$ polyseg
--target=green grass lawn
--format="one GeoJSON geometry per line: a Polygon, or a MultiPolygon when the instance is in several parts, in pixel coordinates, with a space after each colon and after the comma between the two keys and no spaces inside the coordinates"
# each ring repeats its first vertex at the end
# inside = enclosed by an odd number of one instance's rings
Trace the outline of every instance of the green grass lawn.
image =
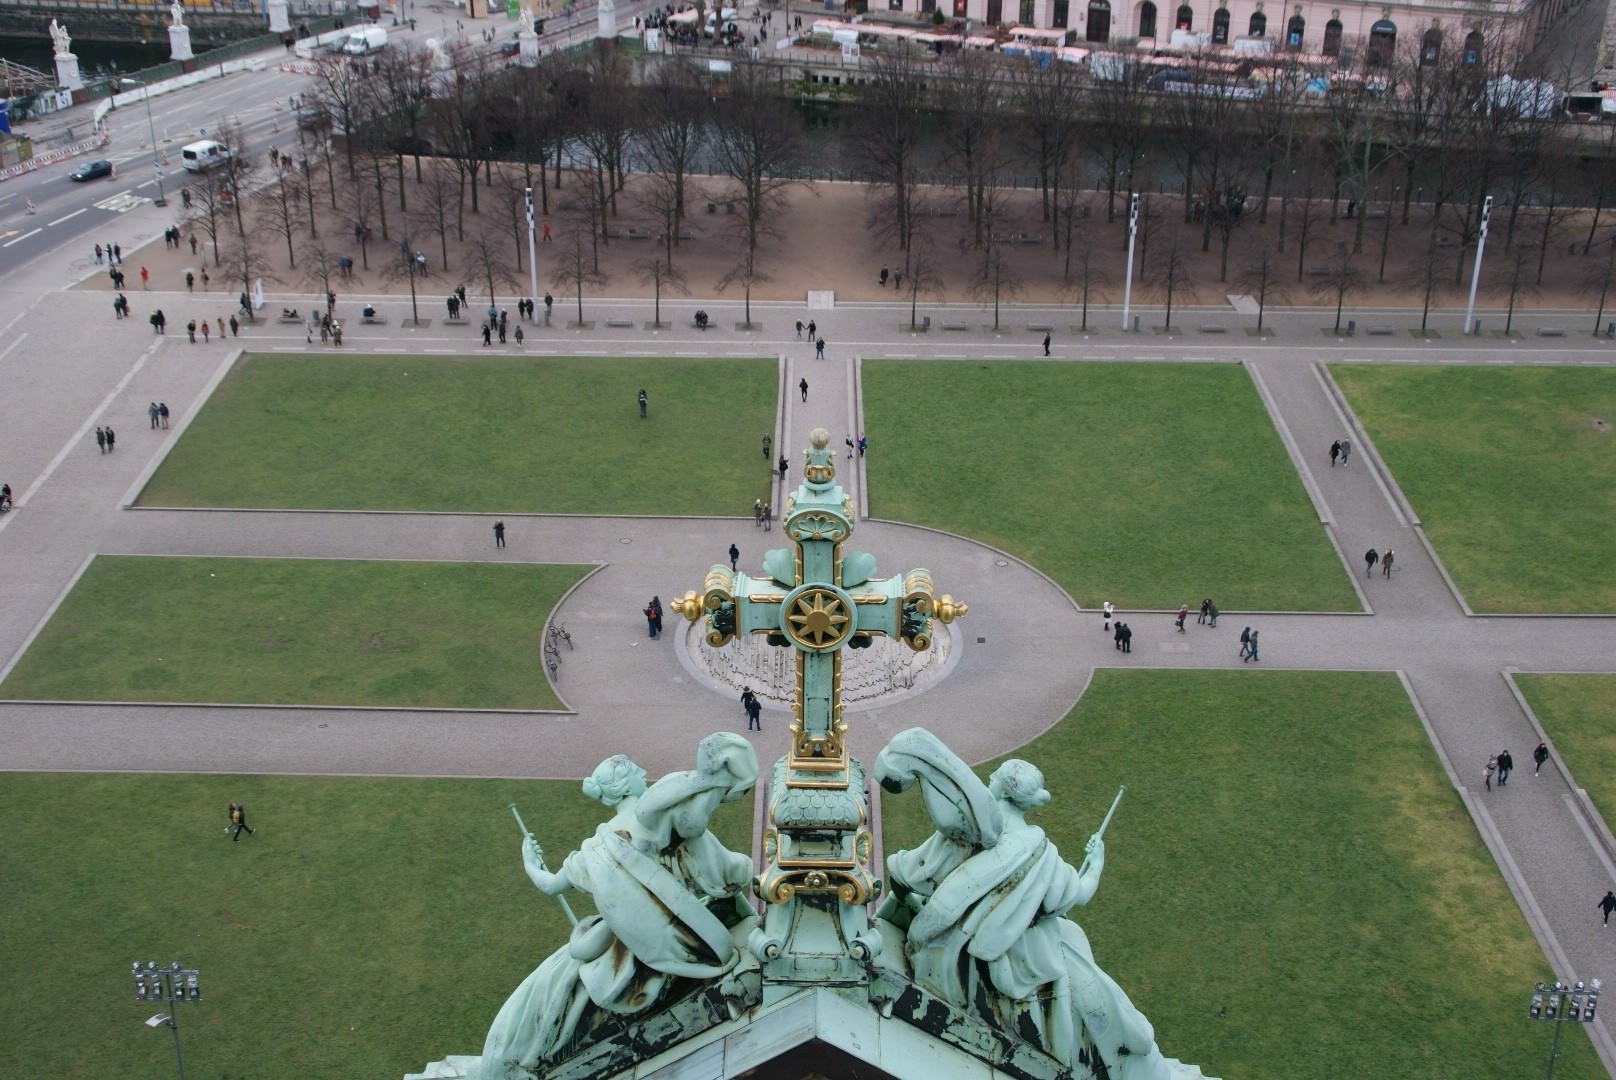
{"type": "Polygon", "coordinates": [[[548,709],[560,706],[540,664],[541,627],[562,594],[586,572],[583,567],[404,562],[98,556],[0,687],[0,695],[11,698],[548,709]]]}
{"type": "Polygon", "coordinates": [[[1616,612],[1616,535],[1609,526],[1616,517],[1616,417],[1616,370],[1542,367],[1382,366],[1334,364],[1330,369],[1424,524],[1424,528],[1472,609],[1481,612],[1616,612]]]}
{"type": "MultiPolygon", "coordinates": [[[[1616,676],[1589,674],[1521,675],[1514,677],[1579,787],[1583,787],[1607,824],[1616,822],[1616,676]]],[[[1517,757],[1517,768],[1530,769],[1530,747],[1517,757]]]]}
{"type": "Polygon", "coordinates": [[[190,425],[140,496],[140,505],[610,514],[744,515],[767,488],[768,465],[760,451],[761,437],[775,428],[777,365],[767,360],[465,358],[259,355],[242,357],[190,425]],[[649,418],[640,421],[635,397],[642,386],[649,395],[649,418]]]}
{"type": "MultiPolygon", "coordinates": [[[[1375,674],[1099,672],[1072,715],[1016,754],[1042,767],[1054,802],[1032,815],[1075,865],[1120,783],[1129,788],[1106,836],[1107,864],[1095,901],[1074,913],[1089,935],[1097,962],[1113,975],[1152,1021],[1164,1053],[1203,1065],[1208,1074],[1244,1080],[1332,1080],[1339,1077],[1475,1078],[1542,1074],[1552,1032],[1526,1019],[1523,989],[1553,974],[1438,762],[1396,677],[1375,674]]],[[[882,797],[885,850],[912,846],[931,831],[918,795],[882,797]]],[[[1605,1077],[1586,1034],[1566,1030],[1556,1078],[1605,1077]]]]}
{"type": "Polygon", "coordinates": [[[1126,608],[1171,608],[1209,596],[1227,610],[1358,610],[1356,597],[1246,372],[1232,364],[865,362],[863,384],[872,515],[956,530],[1009,550],[1048,574],[1084,606],[1098,608],[1106,599],[1126,608]]]}
{"type": "MultiPolygon", "coordinates": [[[[173,1078],[176,1068],[171,1035],[141,1026],[158,1008],[134,1000],[130,962],[177,960],[200,971],[203,1001],[179,1006],[187,1076],[209,1080],[306,1080],[313,1077],[397,1078],[449,1053],[476,1053],[504,998],[568,935],[558,905],[535,890],[521,869],[520,834],[505,804],[516,801],[554,866],[608,814],[573,782],[384,780],[268,777],[13,774],[0,785],[6,851],[0,877],[9,977],[0,983],[11,1074],[65,1080],[173,1078]],[[233,843],[223,834],[227,801],[244,801],[257,834],[233,843]]],[[[722,808],[713,828],[733,849],[748,850],[749,802],[722,808]]],[[[573,892],[569,897],[580,916],[593,910],[587,899],[573,892]]]]}

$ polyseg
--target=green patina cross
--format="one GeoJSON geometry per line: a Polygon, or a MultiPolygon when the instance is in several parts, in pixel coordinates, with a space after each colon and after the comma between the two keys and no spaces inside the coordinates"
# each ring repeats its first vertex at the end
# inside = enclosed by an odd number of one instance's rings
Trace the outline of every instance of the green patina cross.
{"type": "Polygon", "coordinates": [[[764,576],[756,577],[717,564],[708,572],[703,589],[673,600],[669,607],[693,621],[705,616],[708,644],[717,648],[744,634],[767,634],[769,643],[795,649],[797,682],[793,703],[792,745],[786,782],[792,786],[845,787],[848,782],[848,761],[842,716],[841,675],[843,648],[866,648],[877,635],[901,640],[918,652],[930,646],[933,617],[945,624],[967,613],[967,607],[946,595],[934,599],[930,572],[917,568],[899,577],[874,579],[875,558],[867,553],[842,550],[854,527],[851,502],[835,479],[835,454],[829,447],[829,434],[823,428],[812,431],[802,481],[781,512],[782,528],[796,547],[770,550],[763,558],[764,576]]]}

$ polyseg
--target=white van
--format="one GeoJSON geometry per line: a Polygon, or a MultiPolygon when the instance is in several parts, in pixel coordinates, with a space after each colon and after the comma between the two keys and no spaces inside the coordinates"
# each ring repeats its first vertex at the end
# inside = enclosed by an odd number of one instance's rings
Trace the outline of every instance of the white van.
{"type": "Polygon", "coordinates": [[[187,170],[195,172],[205,171],[228,160],[231,156],[231,151],[221,143],[211,140],[202,140],[184,146],[181,151],[182,166],[187,170]]]}
{"type": "Polygon", "coordinates": [[[387,44],[387,30],[381,27],[372,26],[353,32],[349,37],[342,50],[347,56],[362,56],[383,50],[387,44]]]}

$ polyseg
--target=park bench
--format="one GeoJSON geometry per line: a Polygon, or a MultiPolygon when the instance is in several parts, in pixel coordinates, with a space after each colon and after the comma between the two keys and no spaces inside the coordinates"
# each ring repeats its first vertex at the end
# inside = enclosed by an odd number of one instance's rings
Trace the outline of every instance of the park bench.
{"type": "Polygon", "coordinates": [[[1054,328],[1052,324],[1028,324],[1026,329],[1030,332],[1052,333],[1054,328]]]}
{"type": "Polygon", "coordinates": [[[278,317],[278,322],[284,324],[289,324],[302,325],[305,321],[302,316],[292,316],[283,314],[278,317]]]}
{"type": "Polygon", "coordinates": [[[1372,325],[1366,328],[1367,335],[1384,336],[1394,335],[1396,332],[1394,327],[1387,325],[1372,325]]]}
{"type": "Polygon", "coordinates": [[[945,331],[967,331],[971,328],[968,323],[943,323],[941,328],[945,331]]]}
{"type": "Polygon", "coordinates": [[[632,328],[634,324],[633,320],[623,319],[607,319],[606,326],[610,328],[632,328]]]}
{"type": "Polygon", "coordinates": [[[361,316],[361,323],[365,325],[386,325],[386,318],[378,314],[375,315],[365,316],[361,316]]]}
{"type": "Polygon", "coordinates": [[[1307,275],[1311,277],[1322,277],[1329,276],[1332,272],[1332,268],[1328,266],[1315,266],[1307,267],[1307,275]]]}
{"type": "Polygon", "coordinates": [[[652,232],[648,229],[637,227],[629,227],[626,231],[626,235],[628,239],[641,240],[648,240],[652,238],[652,232]]]}
{"type": "Polygon", "coordinates": [[[1567,331],[1561,327],[1540,327],[1537,331],[1537,335],[1541,337],[1566,337],[1567,331]]]}
{"type": "Polygon", "coordinates": [[[1200,324],[1200,331],[1204,333],[1219,334],[1226,333],[1226,327],[1222,324],[1210,323],[1200,324]]]}
{"type": "Polygon", "coordinates": [[[1044,237],[1040,234],[1020,234],[1018,237],[1019,242],[1023,244],[1042,244],[1044,237]]]}
{"type": "Polygon", "coordinates": [[[1435,246],[1439,248],[1452,248],[1457,246],[1457,240],[1450,236],[1443,235],[1436,237],[1435,246]]]}

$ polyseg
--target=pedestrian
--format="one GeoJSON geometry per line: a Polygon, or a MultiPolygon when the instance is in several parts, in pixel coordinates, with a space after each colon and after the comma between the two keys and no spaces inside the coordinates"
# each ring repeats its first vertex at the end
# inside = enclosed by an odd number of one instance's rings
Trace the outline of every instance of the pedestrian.
{"type": "Polygon", "coordinates": [[[551,227],[549,221],[542,222],[541,233],[542,231],[542,242],[552,242],[551,227]]]}
{"type": "Polygon", "coordinates": [[[208,290],[210,278],[205,266],[200,271],[200,279],[204,292],[208,290]]]}
{"type": "Polygon", "coordinates": [[[765,533],[771,531],[772,527],[772,507],[770,503],[765,502],[762,511],[762,522],[765,533]]]}
{"type": "Polygon", "coordinates": [[[1181,605],[1175,620],[1175,626],[1176,632],[1182,634],[1186,632],[1185,626],[1189,610],[1188,604],[1186,603],[1181,605]]]}
{"type": "Polygon", "coordinates": [[[492,329],[489,323],[485,321],[481,327],[482,344],[485,348],[491,345],[492,337],[492,329]]]}
{"type": "Polygon", "coordinates": [[[492,528],[494,537],[495,544],[497,549],[502,549],[506,547],[505,536],[505,523],[501,520],[496,520],[492,528]]]}
{"type": "Polygon", "coordinates": [[[815,321],[811,320],[807,324],[806,328],[808,339],[811,341],[815,340],[817,336],[817,329],[815,321]]]}
{"type": "Polygon", "coordinates": [[[122,264],[121,249],[121,245],[115,244],[112,247],[113,256],[116,262],[120,265],[122,264]]]}
{"type": "Polygon", "coordinates": [[[654,640],[657,636],[656,612],[649,604],[643,609],[642,614],[647,618],[648,636],[654,640]]]}
{"type": "Polygon", "coordinates": [[[507,343],[507,324],[502,312],[502,316],[498,323],[498,335],[499,343],[503,344],[507,343]]]}
{"type": "Polygon", "coordinates": [[[156,334],[161,335],[166,334],[166,318],[161,309],[156,309],[149,318],[156,334]]]}
{"type": "Polygon", "coordinates": [[[168,406],[163,402],[158,403],[160,429],[169,429],[170,410],[168,406]]]}
{"type": "Polygon", "coordinates": [[[1372,576],[1374,568],[1379,559],[1379,552],[1372,547],[1366,551],[1364,557],[1366,564],[1366,576],[1372,576]]]}
{"type": "Polygon", "coordinates": [[[862,431],[857,438],[857,449],[859,457],[864,457],[867,446],[867,439],[862,431]]]}
{"type": "Polygon", "coordinates": [[[1513,759],[1507,748],[1499,753],[1498,758],[1499,773],[1498,778],[1500,787],[1506,785],[1513,768],[1513,759]]]}
{"type": "Polygon", "coordinates": [[[1381,564],[1384,577],[1389,578],[1392,572],[1394,557],[1393,549],[1387,548],[1381,557],[1381,564]]]}
{"type": "Polygon", "coordinates": [[[1341,465],[1345,468],[1351,453],[1351,443],[1349,438],[1343,438],[1340,442],[1340,455],[1341,465]]]}
{"type": "Polygon", "coordinates": [[[1208,616],[1208,628],[1215,628],[1217,625],[1217,621],[1219,613],[1219,609],[1215,603],[1211,603],[1209,607],[1208,616]]]}
{"type": "Polygon", "coordinates": [[[235,337],[239,336],[239,323],[236,316],[232,315],[228,321],[231,337],[235,337]]]}
{"type": "Polygon", "coordinates": [[[663,609],[658,596],[654,595],[651,601],[650,606],[654,613],[654,624],[657,636],[659,637],[663,630],[663,609]]]}
{"type": "Polygon", "coordinates": [[[645,389],[641,388],[638,393],[637,399],[639,411],[639,415],[641,419],[647,418],[648,412],[648,396],[645,389]]]}
{"type": "Polygon", "coordinates": [[[1549,752],[1545,742],[1540,742],[1533,753],[1533,759],[1535,763],[1534,776],[1539,774],[1543,764],[1546,762],[1549,756],[1549,752]]]}
{"type": "Polygon", "coordinates": [[[149,279],[149,271],[144,265],[139,268],[139,275],[142,282],[142,288],[147,290],[149,279]]]}
{"type": "Polygon", "coordinates": [[[1598,904],[1598,908],[1602,911],[1604,919],[1604,928],[1608,928],[1611,912],[1616,909],[1616,893],[1608,890],[1605,895],[1598,904]]]}
{"type": "Polygon", "coordinates": [[[96,265],[101,265],[103,254],[103,247],[98,243],[94,245],[94,259],[96,265]]]}
{"type": "Polygon", "coordinates": [[[95,433],[99,451],[102,454],[107,453],[106,438],[104,430],[101,426],[97,426],[95,433]]]}
{"type": "Polygon", "coordinates": [[[758,699],[754,693],[746,706],[749,724],[748,730],[757,730],[761,732],[761,723],[760,719],[761,705],[758,699]]]}
{"type": "Polygon", "coordinates": [[[1248,645],[1249,649],[1248,662],[1259,662],[1259,631],[1255,629],[1251,629],[1248,645]]]}
{"type": "Polygon", "coordinates": [[[1336,464],[1341,451],[1341,445],[1339,440],[1332,442],[1330,449],[1330,462],[1332,469],[1336,464]]]}
{"type": "Polygon", "coordinates": [[[756,499],[754,503],[754,521],[755,527],[761,527],[763,503],[761,499],[756,499]]]}
{"type": "Polygon", "coordinates": [[[222,341],[225,337],[225,320],[220,316],[217,320],[218,333],[222,341]]]}
{"type": "Polygon", "coordinates": [[[826,342],[822,336],[815,341],[816,353],[816,359],[824,359],[824,353],[826,342]]]}
{"type": "Polygon", "coordinates": [[[1485,788],[1490,791],[1492,788],[1492,781],[1498,765],[1496,756],[1490,756],[1485,764],[1483,774],[1485,788]]]}
{"type": "Polygon", "coordinates": [[[888,267],[884,265],[880,268],[878,280],[881,287],[885,287],[888,281],[890,275],[888,267]]]}
{"type": "Polygon", "coordinates": [[[1051,334],[1046,332],[1043,339],[1043,355],[1048,358],[1051,354],[1051,334]]]}
{"type": "Polygon", "coordinates": [[[189,241],[193,256],[197,254],[198,248],[198,242],[194,232],[189,235],[189,241]]]}
{"type": "Polygon", "coordinates": [[[233,842],[238,842],[242,831],[246,831],[250,835],[255,835],[255,831],[247,822],[244,804],[237,804],[232,802],[229,806],[228,815],[229,824],[226,831],[233,834],[233,842]]]}
{"type": "Polygon", "coordinates": [[[762,454],[766,462],[770,460],[772,451],[772,436],[766,433],[761,439],[762,454]]]}
{"type": "Polygon", "coordinates": [[[740,553],[736,545],[732,543],[729,547],[728,554],[732,569],[734,571],[738,570],[738,559],[740,553]]]}
{"type": "Polygon", "coordinates": [[[1121,651],[1126,654],[1131,654],[1131,641],[1133,634],[1130,625],[1121,622],[1120,626],[1122,639],[1121,643],[1122,647],[1121,651]]]}
{"type": "Polygon", "coordinates": [[[159,415],[157,403],[154,401],[149,404],[148,411],[150,424],[150,428],[154,430],[158,428],[158,419],[159,415]]]}
{"type": "Polygon", "coordinates": [[[545,325],[549,326],[551,322],[551,316],[553,301],[553,295],[547,292],[543,299],[546,313],[545,318],[545,325]]]}
{"type": "Polygon", "coordinates": [[[808,382],[804,376],[799,383],[799,388],[802,401],[806,403],[808,391],[808,382]]]}
{"type": "Polygon", "coordinates": [[[1123,623],[1118,619],[1112,632],[1114,646],[1114,650],[1121,651],[1122,647],[1123,631],[1123,623]]]}
{"type": "Polygon", "coordinates": [[[1102,611],[1104,622],[1104,630],[1110,631],[1115,608],[1110,601],[1103,602],[1102,611]]]}
{"type": "Polygon", "coordinates": [[[786,456],[782,454],[779,458],[777,466],[781,482],[784,483],[788,470],[789,463],[786,456]]]}
{"type": "Polygon", "coordinates": [[[854,455],[855,445],[852,434],[848,433],[845,439],[847,450],[847,457],[850,461],[854,455]]]}
{"type": "Polygon", "coordinates": [[[1251,632],[1251,628],[1248,626],[1243,629],[1239,640],[1241,646],[1239,654],[1240,658],[1244,661],[1248,656],[1250,652],[1251,632]]]}
{"type": "MultiPolygon", "coordinates": [[[[802,340],[804,325],[800,319],[795,321],[796,340],[802,340]]],[[[99,262],[99,257],[97,261],[99,262]]]]}
{"type": "Polygon", "coordinates": [[[756,698],[749,686],[743,686],[743,690],[740,696],[741,704],[749,722],[748,730],[752,730],[757,702],[756,698]]]}
{"type": "Polygon", "coordinates": [[[210,325],[208,320],[204,318],[200,323],[200,328],[203,338],[203,343],[208,343],[210,339],[210,325]]]}
{"type": "Polygon", "coordinates": [[[1211,598],[1204,598],[1200,606],[1197,621],[1198,624],[1205,624],[1208,620],[1212,604],[1211,598]]]}

